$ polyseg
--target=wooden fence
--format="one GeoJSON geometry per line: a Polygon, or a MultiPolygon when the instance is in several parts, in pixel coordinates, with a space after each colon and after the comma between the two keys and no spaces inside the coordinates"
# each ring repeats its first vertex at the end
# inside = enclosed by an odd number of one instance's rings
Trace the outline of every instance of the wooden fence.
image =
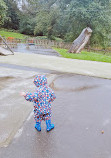
{"type": "MultiPolygon", "coordinates": [[[[69,49],[71,45],[71,43],[63,42],[58,42],[53,40],[41,39],[18,39],[12,38],[8,38],[4,40],[6,41],[6,43],[11,47],[9,48],[13,48],[17,47],[17,46],[18,43],[22,43],[26,44],[27,48],[28,47],[32,45],[36,46],[34,47],[37,48],[39,47],[44,48],[50,48],[54,47],[66,49],[69,49]]],[[[6,47],[6,46],[2,39],[0,39],[0,44],[2,47],[6,47]]]]}
{"type": "MultiPolygon", "coordinates": [[[[34,45],[35,47],[35,49],[42,48],[50,48],[54,47],[59,48],[67,49],[69,50],[72,44],[73,43],[65,42],[57,41],[53,40],[43,39],[30,38],[24,39],[17,39],[10,37],[6,38],[8,39],[5,38],[6,43],[7,43],[10,48],[16,48],[18,44],[19,43],[23,43],[27,46],[25,47],[31,47],[29,46],[34,45]]],[[[106,49],[98,48],[100,47],[93,48],[89,45],[88,45],[84,48],[88,51],[98,52],[100,51],[104,53],[105,54],[107,52],[111,52],[111,48],[110,47],[106,49]]],[[[6,46],[2,39],[0,37],[0,46],[5,47],[6,47],[6,46]]]]}

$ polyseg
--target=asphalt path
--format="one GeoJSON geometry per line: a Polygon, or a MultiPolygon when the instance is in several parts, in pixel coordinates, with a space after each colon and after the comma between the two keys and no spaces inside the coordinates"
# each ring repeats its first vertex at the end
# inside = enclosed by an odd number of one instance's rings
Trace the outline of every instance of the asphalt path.
{"type": "Polygon", "coordinates": [[[99,62],[91,61],[81,60],[65,58],[56,56],[42,55],[38,54],[20,53],[18,52],[13,55],[5,56],[0,56],[0,64],[10,64],[16,66],[24,66],[28,67],[41,69],[45,71],[45,70],[49,70],[54,71],[65,73],[72,73],[82,75],[86,75],[96,77],[111,79],[111,63],[99,62]]]}
{"type": "MultiPolygon", "coordinates": [[[[55,92],[57,97],[52,106],[52,121],[55,125],[55,129],[48,133],[46,131],[46,126],[44,120],[42,123],[42,131],[38,133],[34,127],[34,124],[32,104],[26,101],[18,95],[19,91],[28,89],[29,90],[34,89],[32,81],[34,76],[40,72],[36,70],[31,71],[21,69],[17,69],[7,68],[2,66],[1,68],[2,72],[0,85],[2,91],[1,96],[7,92],[8,96],[8,104],[7,100],[1,99],[2,114],[6,112],[10,114],[10,119],[7,115],[6,120],[9,119],[8,122],[9,127],[6,128],[7,130],[11,127],[16,127],[16,131],[10,130],[13,134],[10,139],[8,143],[4,144],[4,147],[0,148],[0,158],[21,158],[19,157],[26,158],[67,158],[69,157],[84,158],[88,157],[93,158],[111,158],[111,100],[111,80],[79,75],[73,74],[50,72],[44,72],[47,75],[49,83],[51,87],[55,92]],[[7,107],[11,107],[9,111],[7,111],[7,107]],[[10,88],[10,92],[6,90],[10,88]],[[17,121],[19,125],[16,126],[17,121]],[[13,91],[12,93],[11,88],[13,91]]],[[[4,119],[5,115],[1,115],[0,119],[1,125],[3,122],[5,128],[5,124],[4,119]]],[[[4,134],[6,131],[4,129],[4,134]]],[[[43,71],[41,73],[43,74],[43,71]]]]}

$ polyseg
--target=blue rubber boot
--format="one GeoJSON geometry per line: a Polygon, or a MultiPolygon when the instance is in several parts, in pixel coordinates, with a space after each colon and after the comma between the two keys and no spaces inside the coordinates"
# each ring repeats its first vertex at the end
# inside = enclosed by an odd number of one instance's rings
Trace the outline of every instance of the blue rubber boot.
{"type": "Polygon", "coordinates": [[[51,120],[46,120],[46,128],[47,132],[48,132],[54,128],[54,124],[51,124],[51,120]]]}
{"type": "Polygon", "coordinates": [[[36,122],[35,127],[37,130],[37,131],[41,131],[41,122],[36,122]]]}

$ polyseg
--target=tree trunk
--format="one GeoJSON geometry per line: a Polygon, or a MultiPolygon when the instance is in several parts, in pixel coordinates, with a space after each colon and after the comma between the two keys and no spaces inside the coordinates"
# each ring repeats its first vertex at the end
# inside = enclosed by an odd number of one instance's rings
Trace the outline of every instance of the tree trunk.
{"type": "Polygon", "coordinates": [[[73,41],[72,45],[69,50],[69,53],[80,53],[81,51],[85,46],[89,40],[91,35],[92,31],[89,27],[87,27],[84,29],[83,30],[79,36],[78,37],[78,38],[73,41]]]}

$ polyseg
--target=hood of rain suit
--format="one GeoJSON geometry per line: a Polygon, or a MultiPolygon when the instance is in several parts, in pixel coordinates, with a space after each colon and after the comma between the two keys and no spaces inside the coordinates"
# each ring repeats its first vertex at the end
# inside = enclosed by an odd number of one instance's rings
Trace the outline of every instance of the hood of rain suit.
{"type": "Polygon", "coordinates": [[[45,86],[47,83],[47,79],[45,75],[37,75],[34,80],[34,84],[38,87],[45,86]]]}

